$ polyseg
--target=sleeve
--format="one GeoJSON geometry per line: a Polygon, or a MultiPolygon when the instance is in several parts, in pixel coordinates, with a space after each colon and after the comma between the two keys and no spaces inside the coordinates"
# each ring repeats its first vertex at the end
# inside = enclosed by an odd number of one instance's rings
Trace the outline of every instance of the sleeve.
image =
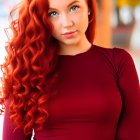
{"type": "Polygon", "coordinates": [[[22,129],[15,129],[14,131],[14,127],[13,124],[10,120],[9,118],[9,114],[8,111],[5,111],[4,119],[3,126],[3,131],[2,140],[31,140],[31,136],[26,136],[23,131],[22,129]]]}
{"type": "Polygon", "coordinates": [[[122,98],[122,110],[118,123],[117,127],[117,131],[116,140],[140,140],[140,88],[139,81],[136,69],[132,58],[130,54],[124,50],[122,49],[116,48],[114,53],[115,55],[116,60],[116,64],[118,68],[118,82],[119,88],[122,98]]]}

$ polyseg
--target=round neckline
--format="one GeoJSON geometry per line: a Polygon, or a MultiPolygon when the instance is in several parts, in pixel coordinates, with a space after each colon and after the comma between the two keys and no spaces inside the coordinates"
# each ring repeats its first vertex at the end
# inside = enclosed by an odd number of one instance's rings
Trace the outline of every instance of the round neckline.
{"type": "Polygon", "coordinates": [[[85,51],[74,55],[60,55],[59,53],[58,57],[60,58],[67,57],[76,57],[84,55],[89,53],[92,49],[92,48],[96,47],[92,44],[91,45],[88,49],[88,50],[85,51]]]}

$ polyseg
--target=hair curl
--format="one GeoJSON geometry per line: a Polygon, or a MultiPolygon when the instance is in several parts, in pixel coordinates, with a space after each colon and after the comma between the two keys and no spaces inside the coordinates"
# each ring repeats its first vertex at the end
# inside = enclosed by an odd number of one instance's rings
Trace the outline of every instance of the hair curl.
{"type": "MultiPolygon", "coordinates": [[[[12,19],[12,22],[10,24],[10,29],[12,30],[13,36],[6,47],[7,55],[5,62],[2,66],[2,70],[3,74],[2,83],[3,95],[0,100],[0,104],[5,106],[6,110],[10,111],[10,118],[18,128],[23,128],[26,135],[32,133],[32,129],[35,128],[37,132],[42,129],[45,122],[47,120],[48,114],[46,103],[49,98],[49,93],[52,93],[53,85],[56,81],[58,77],[56,70],[57,59],[57,55],[58,47],[56,41],[54,43],[54,39],[51,35],[53,28],[50,23],[48,19],[48,11],[49,5],[47,0],[25,0],[19,4],[12,10],[10,15],[18,13],[17,19],[12,19]]],[[[88,5],[91,12],[89,16],[90,23],[86,32],[86,35],[89,41],[92,43],[94,38],[95,24],[95,4],[94,0],[88,0],[88,5]]]]}

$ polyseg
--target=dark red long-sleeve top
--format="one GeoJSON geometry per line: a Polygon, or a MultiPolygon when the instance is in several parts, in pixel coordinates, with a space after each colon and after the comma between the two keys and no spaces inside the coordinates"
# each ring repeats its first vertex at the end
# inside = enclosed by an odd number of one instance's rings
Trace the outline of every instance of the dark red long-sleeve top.
{"type": "MultiPolygon", "coordinates": [[[[88,51],[73,56],[69,55],[59,55],[59,65],[58,70],[60,74],[60,78],[56,86],[58,93],[51,98],[47,103],[49,115],[49,117],[45,125],[45,129],[39,132],[35,132],[34,139],[37,140],[140,140],[140,89],[138,77],[132,58],[129,53],[122,49],[116,48],[111,49],[109,48],[104,48],[93,45],[88,51]]],[[[3,140],[27,140],[31,139],[31,136],[27,137],[24,134],[22,130],[17,130],[13,132],[11,128],[12,124],[9,119],[8,113],[6,112],[4,121],[3,140]]]]}

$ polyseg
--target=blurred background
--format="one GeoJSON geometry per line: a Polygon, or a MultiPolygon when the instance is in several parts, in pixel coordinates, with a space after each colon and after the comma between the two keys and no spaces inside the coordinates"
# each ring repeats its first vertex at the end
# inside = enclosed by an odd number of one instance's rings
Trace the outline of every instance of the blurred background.
{"type": "MultiPolygon", "coordinates": [[[[129,52],[133,58],[138,74],[140,80],[140,0],[96,0],[97,2],[97,23],[96,34],[94,44],[100,45],[104,47],[112,48],[113,47],[117,47],[122,48],[129,52]]],[[[0,64],[2,64],[4,60],[4,57],[6,54],[4,47],[5,47],[5,42],[7,41],[7,37],[4,31],[4,28],[8,28],[9,24],[8,18],[8,14],[10,10],[15,4],[19,2],[19,0],[0,0],[0,64]]],[[[2,130],[3,116],[0,116],[0,140],[2,140],[2,130]]],[[[2,74],[0,70],[0,77],[2,77],[2,74]]],[[[1,87],[1,82],[0,84],[0,89],[1,87]]]]}

